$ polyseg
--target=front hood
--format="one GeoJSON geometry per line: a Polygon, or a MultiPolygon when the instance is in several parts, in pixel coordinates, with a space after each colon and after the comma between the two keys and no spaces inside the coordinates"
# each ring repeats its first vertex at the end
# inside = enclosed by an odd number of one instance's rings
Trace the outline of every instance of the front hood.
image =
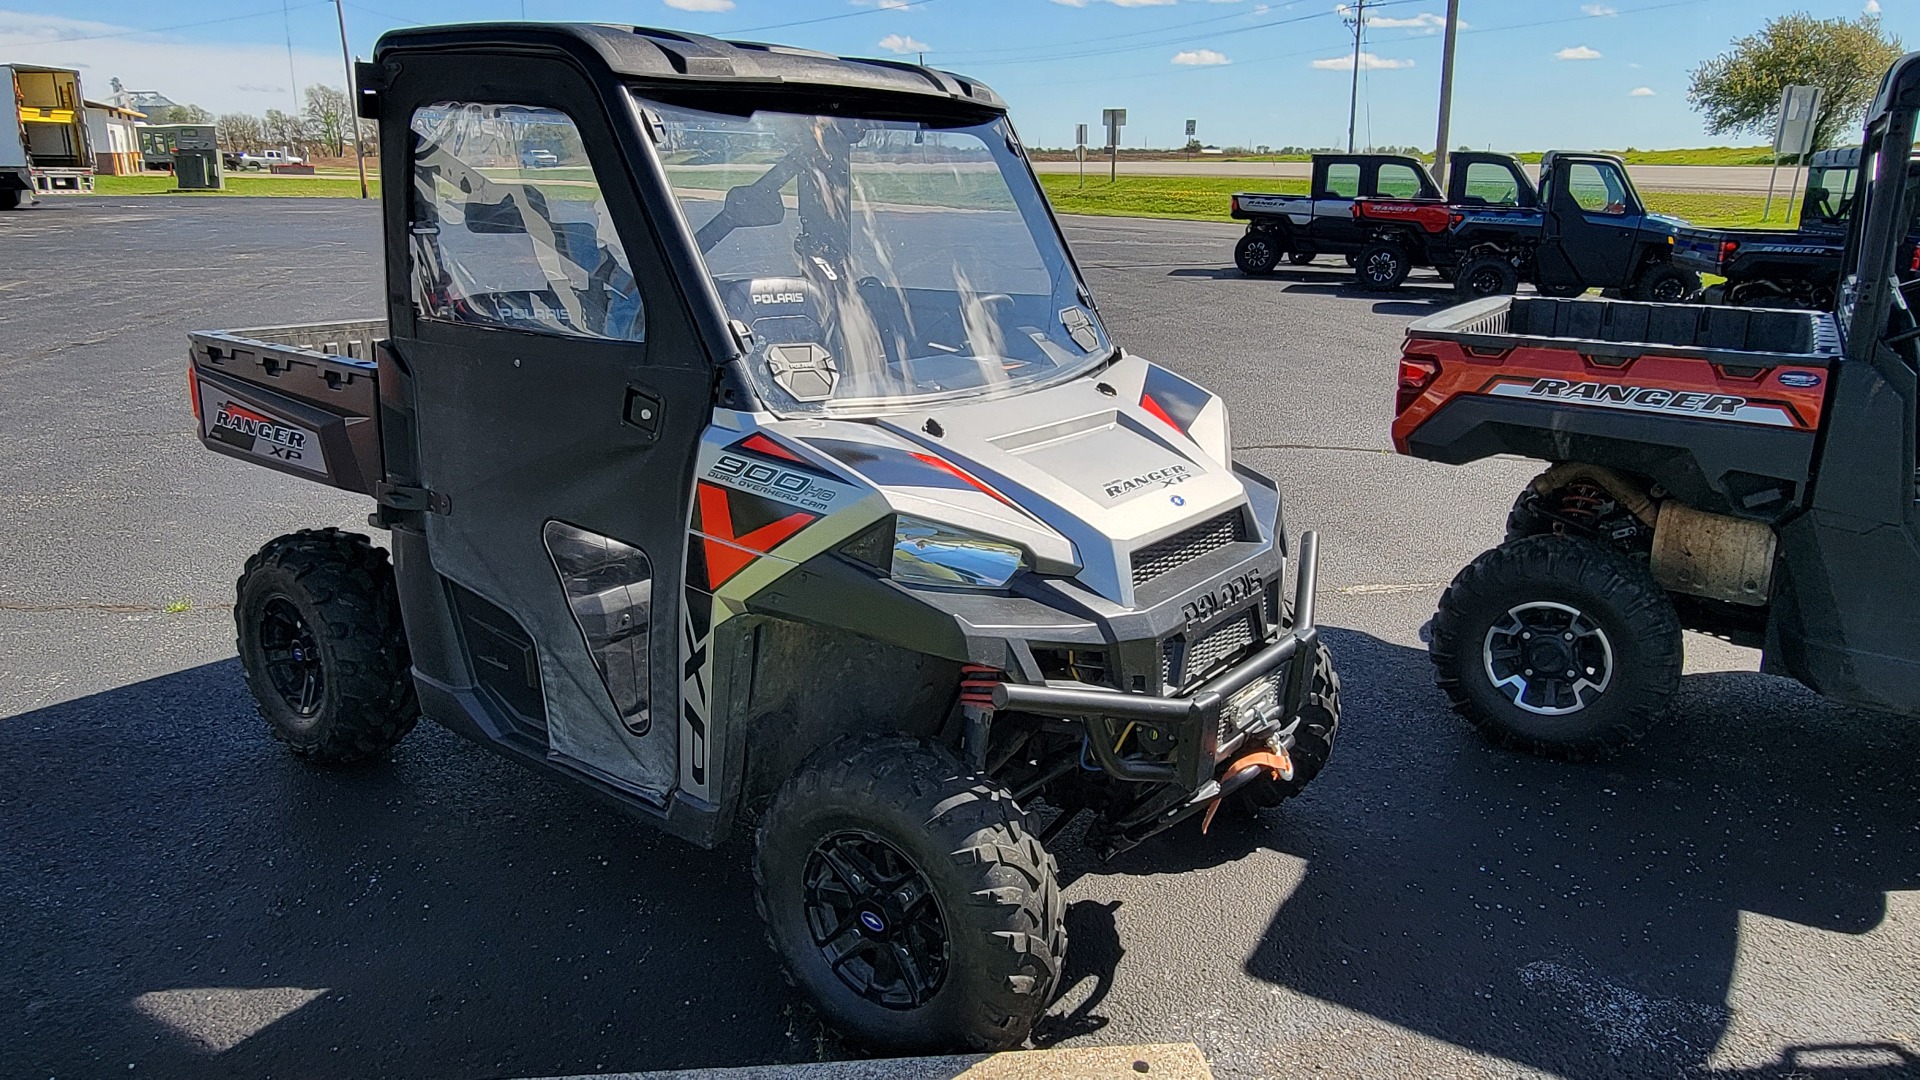
{"type": "Polygon", "coordinates": [[[1137,357],[1125,356],[1099,373],[1011,398],[948,404],[865,423],[828,421],[801,438],[873,484],[895,511],[1010,540],[1026,547],[1043,573],[1074,575],[1085,587],[1118,604],[1133,604],[1130,556],[1134,550],[1236,509],[1249,501],[1246,488],[1232,470],[1226,408],[1212,393],[1137,357]]]}
{"type": "Polygon", "coordinates": [[[1682,219],[1659,213],[1649,212],[1643,216],[1643,227],[1655,232],[1671,235],[1677,235],[1682,231],[1692,227],[1690,223],[1682,219]]]}

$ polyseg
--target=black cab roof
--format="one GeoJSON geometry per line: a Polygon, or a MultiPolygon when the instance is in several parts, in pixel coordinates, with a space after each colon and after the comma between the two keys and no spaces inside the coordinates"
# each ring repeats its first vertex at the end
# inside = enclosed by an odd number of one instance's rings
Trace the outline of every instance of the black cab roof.
{"type": "Polygon", "coordinates": [[[624,25],[502,22],[420,27],[390,31],[378,40],[373,61],[378,64],[408,52],[483,51],[565,55],[586,67],[626,80],[733,91],[850,92],[866,95],[910,95],[961,106],[1005,112],[1005,102],[987,86],[969,78],[918,65],[884,59],[845,57],[779,45],[722,39],[662,29],[624,25]]]}

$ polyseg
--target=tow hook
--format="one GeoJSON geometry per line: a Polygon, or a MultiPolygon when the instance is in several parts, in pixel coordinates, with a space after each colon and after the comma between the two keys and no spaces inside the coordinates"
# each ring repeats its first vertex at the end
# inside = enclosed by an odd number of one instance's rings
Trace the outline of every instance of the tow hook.
{"type": "Polygon", "coordinates": [[[1282,746],[1249,751],[1228,764],[1217,782],[1219,790],[1209,804],[1202,821],[1201,832],[1205,835],[1222,801],[1229,795],[1264,774],[1271,779],[1284,781],[1292,779],[1295,771],[1287,750],[1282,746]]]}

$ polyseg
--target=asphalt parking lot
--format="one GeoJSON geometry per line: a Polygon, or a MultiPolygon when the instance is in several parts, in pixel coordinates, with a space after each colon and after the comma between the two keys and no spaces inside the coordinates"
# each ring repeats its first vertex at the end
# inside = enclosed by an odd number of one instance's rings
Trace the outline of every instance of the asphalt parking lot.
{"type": "MultiPolygon", "coordinates": [[[[374,207],[344,200],[55,200],[0,221],[0,871],[0,1076],[498,1077],[796,1061],[846,1053],[777,975],[753,911],[745,844],[702,853],[426,726],[384,766],[340,773],[304,769],[268,739],[240,682],[228,603],[242,561],[270,536],[301,527],[362,524],[362,501],[201,451],[185,398],[185,331],[377,315],[382,288],[374,207]]],[[[1289,527],[1321,530],[1322,615],[1344,682],[1345,724],[1334,761],[1306,796],[1261,818],[1179,829],[1104,865],[1062,841],[1072,943],[1064,992],[1038,1031],[1038,1043],[1196,1041],[1221,1076],[1913,1077],[1920,1065],[1920,726],[1828,706],[1792,684],[1752,674],[1755,654],[1694,637],[1675,721],[1628,758],[1603,766],[1560,766],[1492,751],[1449,715],[1430,680],[1418,633],[1447,579],[1492,542],[1530,462],[1443,468],[1386,452],[1397,342],[1407,321],[1445,298],[1430,276],[1390,299],[1355,293],[1332,262],[1249,281],[1230,269],[1232,226],[1083,217],[1067,227],[1116,340],[1225,394],[1242,457],[1282,481],[1289,527]]]]}

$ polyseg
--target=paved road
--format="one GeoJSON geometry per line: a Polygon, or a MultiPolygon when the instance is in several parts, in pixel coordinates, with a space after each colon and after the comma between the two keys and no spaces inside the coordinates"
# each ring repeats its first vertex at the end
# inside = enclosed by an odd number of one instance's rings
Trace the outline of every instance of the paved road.
{"type": "MultiPolygon", "coordinates": [[[[1636,165],[1629,169],[1637,187],[1647,190],[1678,192],[1729,193],[1764,195],[1768,189],[1770,169],[1763,166],[1684,166],[1636,165]]],[[[1312,175],[1310,162],[1186,161],[1124,161],[1118,164],[1118,173],[1131,176],[1267,177],[1306,180],[1312,175]]],[[[1077,173],[1079,166],[1073,161],[1035,161],[1035,170],[1045,173],[1077,173]]],[[[1781,168],[1775,185],[1781,198],[1786,197],[1796,169],[1781,168]]],[[[1091,177],[1108,175],[1108,162],[1089,157],[1086,173],[1091,177]]]]}
{"type": "MultiPolygon", "coordinates": [[[[241,561],[266,538],[296,527],[359,522],[362,502],[208,454],[195,445],[183,397],[183,330],[372,314],[381,293],[373,208],[342,201],[97,199],[0,216],[0,552],[0,1077],[491,1077],[792,1061],[845,1053],[775,973],[752,910],[745,846],[701,853],[434,729],[422,728],[385,767],[325,773],[298,766],[267,739],[237,676],[227,604],[241,561]]],[[[1081,218],[1068,227],[1118,339],[1227,393],[1242,455],[1284,481],[1289,524],[1323,531],[1325,621],[1345,682],[1346,723],[1336,759],[1307,796],[1266,817],[1179,830],[1105,865],[1062,842],[1072,940],[1065,993],[1039,1031],[1043,1045],[1195,1040],[1223,1076],[1914,1076],[1920,1064],[1920,728],[1826,706],[1792,685],[1744,672],[1753,654],[1695,639],[1676,723],[1616,765],[1572,768],[1494,752],[1461,729],[1432,688],[1417,636],[1444,579],[1497,537],[1507,502],[1532,469],[1517,460],[1446,469],[1385,452],[1396,339],[1438,295],[1430,283],[1388,300],[1354,294],[1333,265],[1248,281],[1227,269],[1232,226],[1081,218]]]]}

